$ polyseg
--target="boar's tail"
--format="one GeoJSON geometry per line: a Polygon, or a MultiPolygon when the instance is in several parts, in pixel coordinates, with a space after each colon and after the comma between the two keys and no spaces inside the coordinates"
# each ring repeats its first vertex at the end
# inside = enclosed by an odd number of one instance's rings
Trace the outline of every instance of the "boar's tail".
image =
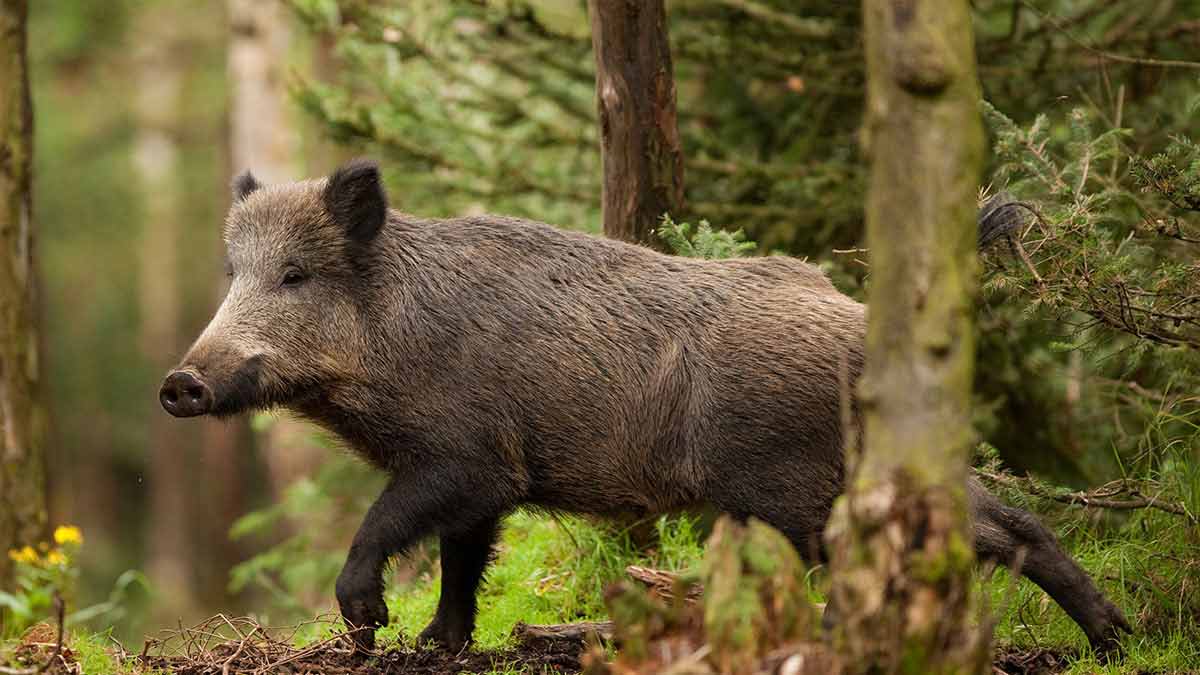
{"type": "Polygon", "coordinates": [[[1024,213],[1025,205],[1015,199],[1012,195],[1002,192],[991,197],[981,206],[978,215],[978,249],[983,250],[999,239],[1008,236],[1024,224],[1024,213]]]}

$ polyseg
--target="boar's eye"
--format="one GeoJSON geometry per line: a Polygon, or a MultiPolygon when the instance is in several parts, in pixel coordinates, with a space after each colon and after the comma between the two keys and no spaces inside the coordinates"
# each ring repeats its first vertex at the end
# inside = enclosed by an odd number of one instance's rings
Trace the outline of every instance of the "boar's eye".
{"type": "Polygon", "coordinates": [[[289,267],[285,272],[280,286],[287,287],[294,287],[298,286],[308,279],[307,275],[300,269],[296,267],[289,267]]]}

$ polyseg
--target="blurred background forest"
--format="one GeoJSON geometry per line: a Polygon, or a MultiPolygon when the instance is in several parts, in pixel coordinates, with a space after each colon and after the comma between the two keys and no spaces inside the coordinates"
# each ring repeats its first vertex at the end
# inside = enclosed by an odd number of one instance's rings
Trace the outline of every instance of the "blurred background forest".
{"type": "MultiPolygon", "coordinates": [[[[84,534],[80,606],[102,601],[125,569],[144,571],[155,602],[130,600],[116,632],[133,637],[151,622],[184,623],[218,611],[316,612],[327,608],[346,543],[378,480],[307,427],[270,416],[227,423],[169,419],[155,399],[160,378],[207,321],[224,290],[219,233],[233,174],[249,167],[268,182],[326,174],[341,159],[364,153],[382,161],[394,207],[430,217],[497,211],[598,233],[601,174],[587,3],[576,0],[232,0],[228,2],[44,0],[31,5],[30,42],[36,123],[35,210],[39,231],[53,522],[78,525],[84,534]]],[[[1125,478],[1184,512],[1163,515],[1164,557],[1107,574],[1149,574],[1148,585],[1197,619],[1197,515],[1200,511],[1200,266],[1200,152],[1189,142],[1200,136],[1200,68],[1200,0],[977,0],[974,5],[979,65],[993,150],[985,180],[1038,208],[1014,243],[988,248],[979,311],[977,429],[1008,470],[1039,482],[1002,476],[1028,503],[1125,478]]],[[[672,218],[745,233],[755,250],[805,256],[825,267],[841,290],[861,298],[868,271],[861,250],[866,165],[857,142],[864,91],[859,4],[792,0],[670,0],[667,5],[685,169],[686,208],[672,218]]],[[[1075,510],[1067,527],[1097,540],[1140,517],[1075,510]]]]}

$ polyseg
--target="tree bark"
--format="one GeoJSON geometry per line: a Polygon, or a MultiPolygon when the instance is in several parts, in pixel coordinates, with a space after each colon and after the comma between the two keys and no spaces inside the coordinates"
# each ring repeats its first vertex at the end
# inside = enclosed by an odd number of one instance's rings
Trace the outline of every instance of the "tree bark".
{"type": "Polygon", "coordinates": [[[847,661],[865,672],[980,672],[987,665],[989,640],[979,628],[970,584],[973,556],[965,488],[972,435],[969,414],[973,359],[972,299],[975,288],[976,201],[984,146],[970,15],[967,0],[863,0],[869,90],[864,139],[871,166],[866,226],[871,268],[865,372],[857,387],[865,447],[848,450],[847,496],[838,502],[829,530],[833,575],[832,599],[841,620],[837,642],[847,661]]]}
{"type": "MultiPolygon", "coordinates": [[[[165,373],[177,359],[182,347],[181,320],[180,238],[183,202],[179,119],[183,103],[184,72],[178,33],[172,29],[171,5],[153,3],[141,9],[135,21],[141,38],[132,63],[136,94],[132,101],[137,125],[132,160],[140,188],[142,210],[137,253],[141,350],[154,372],[165,373]]],[[[161,592],[154,611],[159,618],[174,620],[190,613],[198,606],[196,549],[190,496],[193,491],[196,446],[192,437],[194,433],[163,413],[153,395],[145,403],[149,411],[148,448],[149,517],[147,524],[147,573],[161,592]]]]}
{"type": "MultiPolygon", "coordinates": [[[[232,90],[231,132],[230,141],[232,167],[235,174],[250,169],[261,182],[272,183],[294,180],[300,167],[297,121],[289,115],[284,75],[290,41],[289,18],[283,3],[258,0],[228,0],[232,28],[229,50],[229,79],[232,90]]],[[[313,471],[325,456],[325,451],[314,440],[316,427],[281,411],[261,439],[261,448],[273,491],[278,494],[299,477],[313,471]]]]}
{"type": "Polygon", "coordinates": [[[294,124],[287,113],[284,73],[290,39],[289,20],[282,2],[255,0],[228,0],[231,29],[228,58],[229,83],[232,88],[231,131],[231,160],[235,174],[250,168],[261,181],[268,183],[292,180],[298,151],[294,124]]]}
{"type": "Polygon", "coordinates": [[[19,546],[35,544],[44,537],[46,525],[45,460],[38,396],[39,367],[35,318],[35,268],[33,260],[32,183],[33,123],[27,56],[27,26],[28,8],[26,0],[0,0],[0,588],[10,588],[12,568],[7,552],[19,546]]]}
{"type": "Polygon", "coordinates": [[[603,228],[605,235],[662,249],[663,244],[654,232],[664,214],[679,211],[683,206],[683,162],[677,126],[675,85],[663,1],[589,0],[596,71],[596,87],[601,136],[603,183],[603,228]]]}

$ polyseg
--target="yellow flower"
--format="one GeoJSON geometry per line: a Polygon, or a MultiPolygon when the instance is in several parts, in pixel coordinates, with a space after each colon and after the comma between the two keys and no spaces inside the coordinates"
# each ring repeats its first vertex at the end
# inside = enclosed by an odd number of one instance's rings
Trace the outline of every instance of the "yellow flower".
{"type": "Polygon", "coordinates": [[[71,544],[82,544],[83,538],[80,529],[75,526],[64,525],[56,528],[54,532],[54,539],[56,543],[60,545],[71,544]]]}
{"type": "Polygon", "coordinates": [[[67,561],[67,556],[61,551],[56,549],[47,554],[46,559],[45,558],[47,564],[56,566],[65,564],[67,561]]]}
{"type": "Polygon", "coordinates": [[[10,559],[18,563],[36,563],[39,558],[37,551],[31,546],[28,545],[19,550],[10,550],[8,554],[10,559]]]}

